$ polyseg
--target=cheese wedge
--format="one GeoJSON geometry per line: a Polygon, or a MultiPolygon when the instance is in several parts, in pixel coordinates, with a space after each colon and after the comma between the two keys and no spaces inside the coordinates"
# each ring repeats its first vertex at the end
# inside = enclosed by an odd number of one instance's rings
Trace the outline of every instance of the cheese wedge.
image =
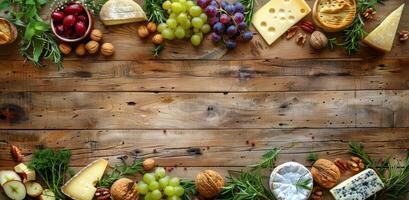
{"type": "Polygon", "coordinates": [[[398,28],[399,23],[403,10],[405,4],[402,4],[401,6],[394,11],[376,28],[369,34],[364,38],[363,42],[367,45],[382,51],[387,52],[391,51],[396,33],[398,28]]]}
{"type": "Polygon", "coordinates": [[[132,0],[109,0],[109,1],[105,3],[101,9],[100,14],[100,18],[104,25],[115,25],[136,22],[148,20],[145,13],[141,7],[137,3],[132,0]]]}
{"type": "Polygon", "coordinates": [[[64,194],[71,198],[75,200],[92,200],[96,191],[95,185],[102,177],[109,161],[102,159],[98,159],[87,166],[80,171],[65,184],[61,189],[64,194]]]}
{"type": "Polygon", "coordinates": [[[254,26],[268,44],[270,45],[289,29],[291,27],[308,14],[311,10],[307,3],[303,0],[271,0],[261,8],[254,14],[252,22],[254,26]]]}

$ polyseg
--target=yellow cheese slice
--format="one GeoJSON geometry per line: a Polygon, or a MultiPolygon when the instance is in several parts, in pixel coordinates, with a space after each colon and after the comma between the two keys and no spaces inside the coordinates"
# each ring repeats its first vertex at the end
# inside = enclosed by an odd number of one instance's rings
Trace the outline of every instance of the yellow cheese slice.
{"type": "Polygon", "coordinates": [[[145,13],[141,7],[137,3],[132,0],[109,0],[109,1],[105,3],[101,9],[100,14],[100,18],[104,25],[115,25],[136,22],[148,20],[145,13]]]}
{"type": "Polygon", "coordinates": [[[271,0],[261,8],[254,14],[252,22],[254,26],[268,44],[270,45],[276,40],[290,28],[309,13],[311,12],[311,8],[308,5],[304,0],[271,0]]]}
{"type": "Polygon", "coordinates": [[[71,198],[75,200],[92,200],[96,191],[95,185],[102,177],[109,161],[102,159],[98,159],[87,166],[80,171],[65,184],[61,189],[64,194],[71,198]]]}
{"type": "Polygon", "coordinates": [[[363,40],[364,43],[374,48],[387,52],[391,51],[396,33],[398,28],[399,23],[403,10],[405,4],[402,4],[401,6],[394,11],[376,28],[363,40]]]}

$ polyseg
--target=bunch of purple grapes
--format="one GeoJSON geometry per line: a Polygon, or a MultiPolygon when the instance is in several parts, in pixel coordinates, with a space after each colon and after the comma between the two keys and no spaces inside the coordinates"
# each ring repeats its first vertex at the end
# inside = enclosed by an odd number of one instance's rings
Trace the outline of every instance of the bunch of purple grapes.
{"type": "Polygon", "coordinates": [[[247,24],[244,19],[245,19],[244,12],[245,11],[244,6],[240,2],[236,2],[231,4],[223,0],[222,0],[220,4],[217,0],[197,0],[197,4],[204,10],[209,19],[208,20],[209,25],[212,26],[212,31],[211,38],[213,42],[224,42],[228,49],[234,49],[237,45],[236,39],[241,39],[245,41],[250,41],[253,37],[253,33],[248,30],[247,24]]]}

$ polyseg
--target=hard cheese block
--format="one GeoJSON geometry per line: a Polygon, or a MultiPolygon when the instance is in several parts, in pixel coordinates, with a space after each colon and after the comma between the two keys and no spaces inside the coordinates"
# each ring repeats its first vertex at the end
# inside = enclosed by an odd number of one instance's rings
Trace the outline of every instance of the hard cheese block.
{"type": "Polygon", "coordinates": [[[90,164],[84,168],[79,172],[64,185],[61,189],[64,194],[71,198],[75,200],[92,200],[96,191],[95,185],[102,177],[107,166],[108,162],[103,159],[98,159],[90,164]]]}
{"type": "Polygon", "coordinates": [[[266,42],[270,45],[276,40],[291,27],[308,14],[311,10],[307,3],[303,0],[271,0],[261,8],[254,14],[253,21],[253,25],[262,36],[266,42]]]}
{"type": "Polygon", "coordinates": [[[367,169],[348,179],[336,186],[332,189],[330,191],[336,200],[362,200],[366,199],[382,189],[384,185],[382,181],[373,169],[367,169]]]}
{"type": "Polygon", "coordinates": [[[109,0],[109,1],[105,3],[101,9],[100,14],[100,18],[104,25],[115,25],[136,22],[148,20],[145,13],[141,7],[137,3],[132,0],[109,0]]]}
{"type": "Polygon", "coordinates": [[[396,33],[398,28],[399,23],[403,10],[405,4],[402,4],[402,5],[390,14],[384,21],[363,40],[365,44],[366,44],[374,48],[387,52],[387,51],[391,51],[396,33]]]}

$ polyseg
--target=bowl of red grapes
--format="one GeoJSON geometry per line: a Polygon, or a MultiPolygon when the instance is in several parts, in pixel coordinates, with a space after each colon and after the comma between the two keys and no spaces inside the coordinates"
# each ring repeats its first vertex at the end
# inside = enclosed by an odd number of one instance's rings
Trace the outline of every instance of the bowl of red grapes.
{"type": "Polygon", "coordinates": [[[253,36],[253,32],[248,30],[248,25],[245,21],[245,9],[243,5],[239,2],[230,3],[224,0],[219,3],[217,0],[197,0],[197,4],[203,9],[208,17],[209,24],[212,28],[213,32],[211,34],[211,40],[216,43],[224,43],[227,49],[232,49],[236,48],[238,40],[247,41],[252,40],[253,36]]]}
{"type": "Polygon", "coordinates": [[[92,26],[93,21],[91,13],[80,3],[76,2],[71,2],[60,6],[51,13],[50,23],[51,25],[51,29],[55,36],[61,40],[65,42],[77,42],[82,40],[87,37],[90,32],[91,32],[92,26]]]}

